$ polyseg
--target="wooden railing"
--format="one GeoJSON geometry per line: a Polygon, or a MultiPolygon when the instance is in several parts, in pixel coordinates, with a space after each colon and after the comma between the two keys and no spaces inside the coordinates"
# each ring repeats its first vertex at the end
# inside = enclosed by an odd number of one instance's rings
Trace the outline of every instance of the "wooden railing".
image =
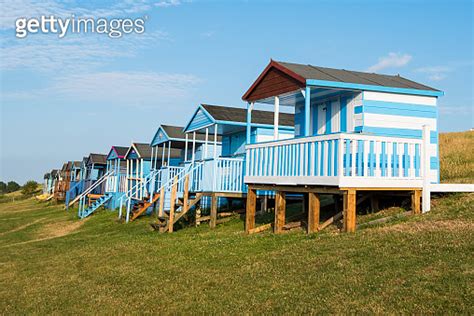
{"type": "Polygon", "coordinates": [[[386,137],[358,134],[342,134],[316,136],[248,145],[246,149],[247,161],[245,182],[259,184],[304,185],[336,185],[342,187],[418,187],[422,185],[422,139],[416,139],[386,137]]]}
{"type": "Polygon", "coordinates": [[[220,157],[215,159],[209,159],[202,161],[202,168],[196,169],[195,173],[190,177],[191,181],[191,192],[234,192],[236,193],[245,192],[244,175],[244,167],[245,161],[244,157],[234,157],[230,158],[224,157],[220,157]]]}

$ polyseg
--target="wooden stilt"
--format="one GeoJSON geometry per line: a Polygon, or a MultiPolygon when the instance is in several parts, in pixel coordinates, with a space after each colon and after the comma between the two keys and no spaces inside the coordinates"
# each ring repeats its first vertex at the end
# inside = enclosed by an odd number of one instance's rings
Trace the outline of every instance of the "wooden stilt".
{"type": "Polygon", "coordinates": [[[285,225],[286,203],[286,197],[285,193],[281,191],[277,191],[276,194],[275,218],[274,232],[277,233],[281,233],[283,230],[283,226],[285,225]]]}
{"type": "Polygon", "coordinates": [[[195,221],[196,227],[199,226],[201,221],[200,222],[201,216],[201,204],[199,201],[197,207],[196,205],[196,210],[195,215],[196,213],[195,217],[196,215],[195,221]]]}
{"type": "Polygon", "coordinates": [[[256,192],[257,191],[250,187],[249,186],[247,194],[246,209],[246,214],[245,231],[246,233],[250,233],[255,227],[255,223],[256,203],[256,192]]]}
{"type": "Polygon", "coordinates": [[[343,199],[343,217],[344,231],[347,232],[355,232],[356,224],[356,190],[352,189],[348,189],[344,194],[343,199]]]}
{"type": "Polygon", "coordinates": [[[185,178],[184,185],[183,202],[183,209],[182,211],[186,213],[188,210],[189,204],[188,206],[189,194],[189,175],[186,175],[185,178]]]}
{"type": "Polygon", "coordinates": [[[268,211],[268,197],[266,194],[263,198],[263,213],[269,212],[268,211]]]}
{"type": "Polygon", "coordinates": [[[165,192],[163,186],[160,190],[159,208],[159,212],[158,213],[159,217],[163,217],[164,215],[164,210],[165,192]]]}
{"type": "Polygon", "coordinates": [[[318,231],[319,230],[320,208],[320,202],[319,195],[315,193],[311,192],[309,193],[308,194],[308,225],[307,232],[309,233],[313,233],[318,231]]]}
{"type": "Polygon", "coordinates": [[[216,227],[217,215],[217,196],[213,193],[211,196],[211,205],[210,220],[209,224],[210,228],[214,228],[216,227]]]}
{"type": "Polygon", "coordinates": [[[422,191],[420,190],[413,190],[411,194],[411,207],[413,214],[421,214],[421,197],[422,191]]]}
{"type": "Polygon", "coordinates": [[[176,176],[175,175],[171,192],[170,203],[170,210],[168,222],[168,232],[171,233],[173,232],[174,220],[174,214],[176,203],[177,185],[177,181],[178,177],[176,176]]]}

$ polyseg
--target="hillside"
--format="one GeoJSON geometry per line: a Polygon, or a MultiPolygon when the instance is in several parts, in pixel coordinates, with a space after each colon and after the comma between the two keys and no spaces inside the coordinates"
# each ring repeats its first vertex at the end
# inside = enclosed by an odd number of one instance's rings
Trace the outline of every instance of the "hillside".
{"type": "MultiPolygon", "coordinates": [[[[474,194],[453,194],[444,196],[434,196],[432,211],[426,215],[400,218],[382,225],[359,229],[355,234],[340,233],[334,228],[309,236],[298,230],[278,236],[269,232],[248,236],[243,233],[243,220],[237,217],[211,231],[207,226],[182,229],[173,234],[158,234],[148,230],[148,217],[126,225],[116,222],[116,212],[102,211],[84,221],[76,220],[74,212],[65,212],[61,205],[45,204],[32,199],[0,204],[0,265],[0,314],[92,313],[97,314],[127,313],[202,314],[229,313],[233,314],[290,313],[400,313],[473,314],[474,228],[474,194]]],[[[442,180],[474,182],[472,146],[473,137],[472,133],[440,135],[442,180]]],[[[390,208],[378,214],[362,215],[357,219],[361,222],[379,215],[403,212],[401,208],[390,208]]]]}

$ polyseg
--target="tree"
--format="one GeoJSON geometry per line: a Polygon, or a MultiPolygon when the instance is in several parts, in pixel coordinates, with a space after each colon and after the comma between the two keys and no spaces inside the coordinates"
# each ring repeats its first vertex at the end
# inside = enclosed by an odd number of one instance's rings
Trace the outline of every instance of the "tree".
{"type": "Polygon", "coordinates": [[[20,185],[14,181],[9,181],[7,184],[7,188],[6,192],[8,193],[16,191],[20,189],[20,185]]]}
{"type": "Polygon", "coordinates": [[[23,185],[22,190],[22,194],[27,196],[32,195],[38,190],[38,184],[36,181],[30,180],[31,181],[27,181],[26,184],[23,185]]]}
{"type": "Polygon", "coordinates": [[[7,184],[5,182],[1,181],[0,182],[0,194],[8,193],[7,192],[7,184]]]}

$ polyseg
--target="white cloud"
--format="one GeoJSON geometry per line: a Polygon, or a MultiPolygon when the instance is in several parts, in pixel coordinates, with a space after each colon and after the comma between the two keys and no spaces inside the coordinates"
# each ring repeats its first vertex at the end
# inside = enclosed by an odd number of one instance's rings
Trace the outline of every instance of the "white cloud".
{"type": "Polygon", "coordinates": [[[470,114],[472,119],[474,108],[472,105],[472,100],[471,100],[466,103],[471,103],[471,105],[452,105],[440,104],[439,106],[439,110],[440,114],[445,115],[459,116],[460,115],[466,115],[470,114]]]}
{"type": "Polygon", "coordinates": [[[382,57],[379,58],[378,62],[367,69],[368,72],[376,72],[387,68],[391,68],[402,67],[406,65],[412,60],[412,55],[391,52],[386,56],[382,57]]]}
{"type": "Polygon", "coordinates": [[[201,79],[191,74],[175,74],[151,72],[124,72],[112,71],[110,72],[100,72],[84,74],[74,74],[57,77],[49,87],[25,92],[8,92],[3,94],[6,104],[15,102],[41,99],[46,100],[51,99],[56,101],[71,100],[78,102],[85,102],[93,104],[107,104],[136,107],[152,107],[158,103],[167,103],[172,104],[189,98],[192,90],[200,83],[201,79]]]}
{"type": "Polygon", "coordinates": [[[423,73],[427,75],[429,80],[436,81],[440,81],[446,78],[448,73],[454,70],[453,69],[452,67],[444,66],[429,66],[427,67],[422,67],[415,70],[416,72],[423,73]]]}
{"type": "Polygon", "coordinates": [[[0,50],[0,69],[4,71],[18,68],[46,72],[50,71],[62,73],[74,71],[74,72],[83,71],[109,63],[112,59],[120,57],[133,57],[149,43],[168,39],[167,34],[158,30],[157,32],[150,32],[138,35],[124,37],[119,40],[112,40],[96,35],[72,35],[61,39],[45,35],[30,37],[23,40],[19,40],[7,38],[0,38],[1,47],[0,50]]]}
{"type": "Polygon", "coordinates": [[[156,2],[153,4],[157,7],[167,7],[180,5],[182,2],[179,0],[164,0],[156,2]]]}

